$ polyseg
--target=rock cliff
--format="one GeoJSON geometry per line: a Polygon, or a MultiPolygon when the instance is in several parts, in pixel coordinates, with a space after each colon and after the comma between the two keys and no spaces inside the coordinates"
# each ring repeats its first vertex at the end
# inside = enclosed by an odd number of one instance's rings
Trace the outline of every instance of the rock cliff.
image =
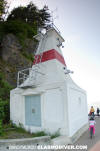
{"type": "Polygon", "coordinates": [[[34,54],[34,51],[36,47],[36,42],[32,39],[26,39],[25,41],[25,45],[24,50],[16,36],[12,35],[14,34],[9,34],[4,37],[0,47],[0,72],[2,72],[4,74],[5,78],[12,86],[16,87],[17,79],[17,75],[18,71],[22,70],[23,69],[28,68],[32,66],[32,58],[31,60],[28,56],[32,55],[31,56],[31,58],[34,54]]]}

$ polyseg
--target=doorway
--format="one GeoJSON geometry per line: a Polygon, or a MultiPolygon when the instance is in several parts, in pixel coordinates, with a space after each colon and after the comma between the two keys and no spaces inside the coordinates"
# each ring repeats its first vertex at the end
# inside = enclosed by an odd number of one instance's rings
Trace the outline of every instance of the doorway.
{"type": "Polygon", "coordinates": [[[33,95],[29,96],[25,96],[25,123],[26,125],[35,126],[41,126],[41,104],[40,95],[33,95]]]}

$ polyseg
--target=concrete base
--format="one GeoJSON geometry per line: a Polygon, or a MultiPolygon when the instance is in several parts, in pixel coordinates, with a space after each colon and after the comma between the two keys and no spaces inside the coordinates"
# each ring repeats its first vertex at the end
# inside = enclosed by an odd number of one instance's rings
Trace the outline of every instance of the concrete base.
{"type": "Polygon", "coordinates": [[[53,145],[66,145],[75,143],[80,137],[88,128],[89,127],[87,123],[86,125],[85,125],[80,129],[71,137],[64,136],[60,136],[54,139],[51,140],[53,141],[51,141],[53,145]]]}
{"type": "Polygon", "coordinates": [[[52,145],[66,145],[70,143],[70,139],[66,136],[60,136],[51,140],[52,145]]]}
{"type": "MultiPolygon", "coordinates": [[[[22,146],[20,145],[25,146],[23,145],[28,146],[28,145],[32,146],[30,145],[34,146],[43,145],[41,146],[48,145],[65,145],[72,144],[78,140],[79,138],[88,128],[89,127],[87,123],[86,125],[85,125],[77,132],[71,137],[65,136],[60,136],[51,140],[50,137],[51,136],[46,136],[33,138],[17,139],[10,139],[0,140],[0,151],[8,151],[9,146],[15,146],[17,145],[22,146]]],[[[33,149],[33,150],[38,151],[38,149],[33,149]]],[[[15,149],[12,149],[12,151],[15,151],[15,149]]],[[[39,149],[41,151],[43,151],[43,149],[39,149]]],[[[24,149],[27,151],[29,150],[24,149]]],[[[21,151],[23,150],[18,150],[21,151]]],[[[44,150],[46,151],[46,149],[44,150]]]]}
{"type": "MultiPolygon", "coordinates": [[[[11,146],[16,146],[14,147],[19,146],[35,146],[35,147],[39,145],[43,145],[42,146],[46,145],[50,145],[51,144],[51,140],[49,136],[45,136],[41,137],[30,138],[20,139],[8,139],[0,140],[0,151],[8,151],[9,150],[11,146]]],[[[20,151],[25,150],[23,149],[11,149],[11,151],[15,151],[16,150],[20,151]]],[[[37,149],[25,149],[27,151],[32,150],[37,151],[39,150],[37,149]]],[[[41,151],[44,151],[42,149],[38,149],[41,151]]]]}

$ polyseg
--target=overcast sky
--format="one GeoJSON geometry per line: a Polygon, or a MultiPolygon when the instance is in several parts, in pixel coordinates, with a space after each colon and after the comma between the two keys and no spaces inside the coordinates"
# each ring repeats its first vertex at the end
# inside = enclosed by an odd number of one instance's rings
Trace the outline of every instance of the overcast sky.
{"type": "MultiPolygon", "coordinates": [[[[57,11],[54,11],[54,18],[59,15],[58,19],[55,19],[54,22],[61,32],[65,40],[64,47],[62,50],[65,58],[66,63],[69,69],[73,70],[75,74],[71,75],[71,76],[74,81],[79,86],[87,91],[87,97],[88,103],[92,105],[92,102],[100,102],[100,0],[32,0],[39,8],[43,7],[45,4],[48,5],[49,9],[52,11],[56,9],[57,7],[57,11]]],[[[12,3],[10,3],[11,9],[21,4],[24,5],[29,4],[27,3],[31,0],[7,0],[12,3]]]]}

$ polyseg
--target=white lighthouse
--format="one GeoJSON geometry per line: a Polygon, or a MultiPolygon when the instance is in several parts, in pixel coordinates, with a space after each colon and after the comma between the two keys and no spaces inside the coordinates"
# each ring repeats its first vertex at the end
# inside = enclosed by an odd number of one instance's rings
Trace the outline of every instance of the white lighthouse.
{"type": "Polygon", "coordinates": [[[18,75],[18,79],[17,88],[12,90],[10,96],[10,119],[18,125],[19,123],[23,124],[24,128],[33,132],[44,130],[48,132],[53,133],[59,130],[61,135],[63,135],[69,138],[73,138],[80,134],[84,132],[87,127],[88,119],[87,103],[86,92],[75,84],[69,75],[70,71],[68,70],[61,51],[62,42],[65,42],[59,31],[55,27],[51,27],[44,33],[40,33],[34,37],[39,41],[39,42],[32,68],[20,71],[18,75]]]}

